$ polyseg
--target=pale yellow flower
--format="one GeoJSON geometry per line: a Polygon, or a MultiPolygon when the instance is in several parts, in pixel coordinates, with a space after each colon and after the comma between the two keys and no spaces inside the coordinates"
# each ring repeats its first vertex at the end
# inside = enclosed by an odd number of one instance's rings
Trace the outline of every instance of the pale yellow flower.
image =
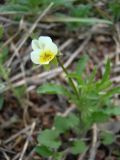
{"type": "Polygon", "coordinates": [[[36,39],[32,40],[32,47],[33,51],[31,53],[31,58],[32,62],[36,64],[40,64],[44,65],[45,64],[49,64],[50,61],[54,59],[54,58],[57,54],[58,53],[58,49],[55,43],[53,43],[51,38],[47,36],[40,36],[38,40],[36,39]]]}

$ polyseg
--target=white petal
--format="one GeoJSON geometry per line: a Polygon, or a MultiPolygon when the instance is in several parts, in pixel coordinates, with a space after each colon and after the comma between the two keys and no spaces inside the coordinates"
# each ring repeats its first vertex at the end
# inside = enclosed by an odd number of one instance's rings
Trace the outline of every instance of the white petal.
{"type": "Polygon", "coordinates": [[[39,60],[40,56],[40,54],[41,50],[34,50],[36,51],[32,51],[31,54],[31,58],[32,62],[36,64],[40,64],[39,60]]]}
{"type": "Polygon", "coordinates": [[[37,39],[33,39],[35,40],[32,40],[32,49],[35,50],[40,49],[39,45],[39,41],[37,39]]]}
{"type": "Polygon", "coordinates": [[[45,48],[45,49],[49,49],[52,53],[54,53],[55,56],[58,52],[58,48],[56,44],[52,42],[52,43],[47,44],[45,48]]]}
{"type": "Polygon", "coordinates": [[[41,49],[45,49],[44,48],[48,43],[52,43],[52,39],[50,37],[46,36],[40,36],[39,39],[39,45],[41,49]]]}

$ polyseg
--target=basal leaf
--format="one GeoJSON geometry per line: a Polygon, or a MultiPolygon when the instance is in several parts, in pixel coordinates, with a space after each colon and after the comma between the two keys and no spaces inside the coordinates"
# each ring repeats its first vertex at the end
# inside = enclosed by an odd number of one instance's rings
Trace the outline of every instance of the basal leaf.
{"type": "Polygon", "coordinates": [[[54,130],[47,129],[43,131],[39,134],[38,139],[38,141],[40,144],[45,146],[48,147],[56,149],[60,147],[61,143],[58,138],[59,136],[58,132],[55,130],[54,130]]]}
{"type": "Polygon", "coordinates": [[[48,157],[52,155],[54,153],[49,149],[50,148],[43,145],[41,146],[37,146],[35,149],[36,152],[40,155],[44,157],[48,157]]]}
{"type": "Polygon", "coordinates": [[[107,145],[112,144],[115,140],[115,135],[113,133],[109,132],[102,132],[101,135],[102,140],[103,144],[107,145]]]}
{"type": "Polygon", "coordinates": [[[59,115],[55,117],[55,120],[54,125],[56,129],[57,130],[59,130],[57,131],[62,133],[66,131],[79,125],[79,119],[76,115],[72,114],[68,115],[70,116],[64,117],[59,115]]]}
{"type": "Polygon", "coordinates": [[[79,154],[80,154],[84,152],[86,152],[84,151],[88,148],[87,147],[83,141],[81,140],[77,140],[73,143],[73,147],[72,145],[71,150],[72,154],[76,154],[74,155],[79,154]]]}

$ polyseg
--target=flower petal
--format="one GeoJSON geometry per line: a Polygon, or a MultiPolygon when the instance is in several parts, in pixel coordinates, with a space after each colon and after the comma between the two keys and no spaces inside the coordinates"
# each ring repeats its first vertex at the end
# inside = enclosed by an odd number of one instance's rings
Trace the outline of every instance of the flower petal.
{"type": "Polygon", "coordinates": [[[41,50],[37,50],[39,49],[36,50],[31,52],[31,58],[32,62],[36,64],[40,64],[39,60],[40,56],[40,54],[41,50]]]}
{"type": "Polygon", "coordinates": [[[32,49],[35,50],[40,49],[39,45],[39,41],[37,39],[33,39],[35,40],[32,40],[32,49]]]}
{"type": "Polygon", "coordinates": [[[45,49],[49,49],[54,55],[57,55],[58,51],[58,48],[56,44],[52,42],[52,43],[47,44],[45,48],[45,49]]]}
{"type": "Polygon", "coordinates": [[[52,43],[52,39],[50,37],[46,36],[40,36],[38,42],[39,40],[39,45],[41,49],[45,49],[44,48],[47,44],[52,43]]]}

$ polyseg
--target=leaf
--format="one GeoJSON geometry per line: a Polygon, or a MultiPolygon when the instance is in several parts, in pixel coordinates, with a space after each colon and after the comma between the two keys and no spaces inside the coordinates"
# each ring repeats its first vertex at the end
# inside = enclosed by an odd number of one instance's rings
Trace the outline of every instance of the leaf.
{"type": "Polygon", "coordinates": [[[29,10],[29,8],[27,6],[18,4],[7,4],[9,5],[0,6],[0,14],[5,14],[3,13],[7,14],[10,13],[8,14],[17,13],[22,13],[30,11],[29,10]]]}
{"type": "Polygon", "coordinates": [[[108,58],[108,60],[105,67],[105,71],[102,78],[102,82],[100,83],[103,83],[108,80],[109,80],[110,76],[110,68],[111,70],[110,64],[110,60],[108,58]]]}
{"type": "Polygon", "coordinates": [[[120,107],[118,106],[119,107],[116,106],[114,107],[105,109],[104,112],[109,115],[120,115],[120,107]]]}
{"type": "Polygon", "coordinates": [[[101,135],[101,137],[103,144],[108,145],[112,144],[115,140],[116,138],[114,134],[110,132],[102,132],[101,135]]]}
{"type": "Polygon", "coordinates": [[[62,116],[57,115],[56,117],[55,115],[55,120],[54,125],[56,129],[58,132],[62,133],[69,129],[68,125],[67,124],[67,118],[62,116]]]}
{"type": "Polygon", "coordinates": [[[52,16],[47,18],[46,17],[46,22],[62,22],[66,23],[64,22],[69,23],[67,22],[71,23],[76,22],[86,25],[92,25],[104,23],[103,24],[113,25],[113,22],[108,20],[101,19],[95,18],[83,18],[75,17],[61,16],[57,17],[59,16],[52,16]]]}
{"type": "Polygon", "coordinates": [[[81,57],[77,64],[76,68],[76,72],[80,77],[85,68],[86,64],[88,61],[88,56],[86,54],[82,57],[81,57]]]}
{"type": "Polygon", "coordinates": [[[64,153],[60,152],[56,152],[55,154],[54,152],[53,159],[56,160],[62,160],[62,159],[64,153]]]}
{"type": "Polygon", "coordinates": [[[0,110],[2,110],[4,102],[4,97],[0,95],[0,110]]]}
{"type": "Polygon", "coordinates": [[[97,69],[95,67],[88,79],[88,83],[90,84],[93,83],[93,82],[95,78],[96,72],[97,74],[97,69]]]}
{"type": "Polygon", "coordinates": [[[98,84],[97,82],[97,87],[99,90],[103,89],[107,86],[111,85],[110,78],[110,68],[111,70],[110,65],[110,61],[108,58],[108,60],[105,67],[105,71],[102,77],[102,79],[98,84]]]}
{"type": "Polygon", "coordinates": [[[107,114],[101,111],[95,111],[97,112],[93,112],[91,116],[93,123],[95,122],[98,123],[102,123],[108,120],[108,118],[109,118],[107,114]]]}
{"type": "Polygon", "coordinates": [[[106,94],[105,93],[103,98],[107,98],[111,97],[116,94],[120,94],[120,87],[118,86],[119,87],[115,87],[109,90],[108,90],[106,94]]]}
{"type": "Polygon", "coordinates": [[[76,115],[72,114],[68,115],[70,116],[65,117],[58,115],[55,117],[55,120],[54,125],[57,131],[61,133],[63,133],[68,130],[72,128],[76,128],[74,127],[79,125],[79,119],[76,115]]]}
{"type": "Polygon", "coordinates": [[[82,140],[77,140],[73,143],[73,147],[72,145],[71,150],[72,154],[76,154],[74,155],[79,154],[80,154],[84,152],[85,152],[85,151],[87,148],[85,144],[82,140]]]}
{"type": "Polygon", "coordinates": [[[43,145],[41,146],[37,146],[35,149],[36,152],[40,155],[44,157],[48,157],[52,155],[53,153],[49,148],[43,145]]]}
{"type": "Polygon", "coordinates": [[[98,82],[96,83],[96,87],[99,92],[105,90],[105,89],[109,89],[112,85],[112,82],[109,80],[107,80],[107,81],[101,84],[101,81],[100,83],[98,82]]]}
{"type": "Polygon", "coordinates": [[[67,118],[69,127],[74,128],[74,127],[79,125],[80,121],[78,116],[74,114],[71,113],[71,115],[70,113],[68,117],[65,118],[67,118]]]}
{"type": "Polygon", "coordinates": [[[38,139],[38,141],[40,144],[45,146],[48,147],[56,149],[60,147],[61,143],[58,139],[59,134],[58,133],[56,130],[51,130],[53,129],[49,130],[51,129],[47,129],[43,131],[39,134],[38,139]]]}
{"type": "Polygon", "coordinates": [[[68,77],[76,79],[81,89],[82,85],[84,85],[84,81],[81,76],[82,75],[79,75],[75,72],[71,72],[73,73],[69,73],[68,76],[68,77]]]}
{"type": "Polygon", "coordinates": [[[66,96],[68,96],[69,98],[70,94],[63,86],[54,84],[47,83],[44,85],[40,86],[37,90],[38,93],[44,94],[48,93],[46,94],[58,94],[66,96]]]}

